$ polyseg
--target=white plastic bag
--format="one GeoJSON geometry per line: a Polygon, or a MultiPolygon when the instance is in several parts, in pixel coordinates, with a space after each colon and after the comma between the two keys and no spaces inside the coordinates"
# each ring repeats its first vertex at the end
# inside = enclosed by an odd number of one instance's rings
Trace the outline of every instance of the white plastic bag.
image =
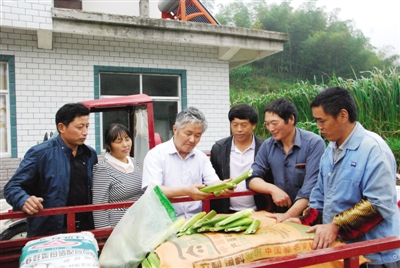
{"type": "MultiPolygon", "coordinates": [[[[140,199],[133,204],[126,212],[114,229],[104,246],[99,259],[100,267],[137,267],[145,257],[147,253],[154,250],[161,242],[160,237],[165,240],[165,235],[169,228],[176,219],[176,213],[172,205],[162,192],[158,186],[154,187],[150,185],[140,199]]],[[[167,236],[171,235],[172,231],[169,232],[167,236]]]]}
{"type": "Polygon", "coordinates": [[[136,121],[135,129],[136,131],[134,139],[134,154],[137,161],[138,159],[139,165],[141,170],[143,170],[143,164],[145,156],[149,150],[148,120],[148,116],[147,111],[148,110],[140,109],[135,111],[135,123],[136,121]]]}

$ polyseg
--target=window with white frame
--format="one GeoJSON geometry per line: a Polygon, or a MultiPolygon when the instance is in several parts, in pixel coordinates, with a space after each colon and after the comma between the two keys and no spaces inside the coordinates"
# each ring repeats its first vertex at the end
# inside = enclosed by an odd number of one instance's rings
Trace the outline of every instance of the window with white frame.
{"type": "Polygon", "coordinates": [[[6,62],[0,61],[0,152],[1,156],[10,156],[9,141],[9,126],[8,115],[9,111],[8,104],[9,95],[8,70],[8,63],[6,62]]]}
{"type": "MultiPolygon", "coordinates": [[[[175,118],[181,104],[180,94],[181,90],[181,79],[180,75],[174,74],[160,74],[138,73],[110,72],[99,72],[99,78],[100,94],[101,98],[137,94],[146,94],[154,100],[153,106],[154,114],[154,122],[155,130],[160,136],[162,141],[166,141],[173,136],[172,127],[175,121],[175,118]]],[[[126,116],[121,111],[121,114],[115,113],[103,113],[102,118],[102,134],[104,130],[111,122],[119,122],[127,125],[125,121],[126,116]]]]}

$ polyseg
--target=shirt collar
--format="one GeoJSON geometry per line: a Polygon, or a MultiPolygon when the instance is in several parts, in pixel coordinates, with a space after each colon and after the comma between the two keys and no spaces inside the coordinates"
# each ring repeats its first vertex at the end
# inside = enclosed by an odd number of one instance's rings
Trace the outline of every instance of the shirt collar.
{"type": "Polygon", "coordinates": [[[295,127],[296,132],[293,146],[296,146],[301,147],[301,134],[300,129],[296,128],[295,127]]]}
{"type": "MultiPolygon", "coordinates": [[[[252,137],[252,141],[251,145],[244,151],[251,150],[249,149],[255,150],[255,137],[253,133],[252,137]]],[[[234,138],[233,136],[231,143],[231,151],[235,151],[236,149],[236,147],[234,143],[234,138]]]]}
{"type": "Polygon", "coordinates": [[[77,149],[76,157],[77,157],[84,153],[84,151],[82,147],[82,146],[79,145],[77,149]]]}
{"type": "Polygon", "coordinates": [[[358,123],[357,123],[350,134],[345,140],[338,148],[337,143],[336,141],[335,144],[334,149],[339,149],[341,151],[345,149],[350,143],[351,138],[354,134],[355,133],[358,126],[358,123]]]}
{"type": "MultiPolygon", "coordinates": [[[[293,146],[297,146],[297,147],[301,148],[301,133],[300,129],[296,127],[295,129],[296,133],[295,131],[295,137],[294,141],[293,146]]],[[[281,141],[279,140],[274,140],[274,144],[279,145],[281,147],[283,147],[283,145],[281,141]]]]}
{"type": "MultiPolygon", "coordinates": [[[[78,151],[77,155],[82,153],[88,157],[90,158],[92,155],[92,153],[90,149],[84,144],[78,146],[78,151]]],[[[58,143],[63,149],[64,152],[68,154],[72,154],[72,149],[71,149],[65,144],[60,135],[59,134],[56,138],[58,143]]]]}
{"type": "MultiPolygon", "coordinates": [[[[174,139],[174,135],[168,142],[167,140],[167,149],[168,153],[172,155],[172,154],[176,154],[180,157],[181,157],[178,151],[177,150],[173,140],[174,139]]],[[[193,150],[189,152],[186,157],[187,158],[194,154],[194,150],[193,150]]]]}
{"type": "Polygon", "coordinates": [[[128,163],[124,163],[121,161],[112,156],[111,154],[107,152],[104,157],[105,159],[114,164],[120,167],[124,170],[126,170],[133,166],[133,162],[132,162],[130,157],[127,156],[128,163]]]}

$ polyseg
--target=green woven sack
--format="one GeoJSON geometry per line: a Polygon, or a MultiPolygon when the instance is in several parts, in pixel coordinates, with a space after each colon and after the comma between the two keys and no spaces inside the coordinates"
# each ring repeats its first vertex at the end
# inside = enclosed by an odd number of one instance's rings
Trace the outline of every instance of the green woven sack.
{"type": "Polygon", "coordinates": [[[100,255],[99,262],[101,267],[137,267],[145,257],[147,253],[152,251],[165,240],[165,238],[173,234],[173,230],[169,231],[172,224],[176,219],[176,213],[172,205],[163,193],[158,186],[152,187],[149,186],[146,191],[139,200],[134,203],[126,212],[117,225],[106,242],[100,255]]]}

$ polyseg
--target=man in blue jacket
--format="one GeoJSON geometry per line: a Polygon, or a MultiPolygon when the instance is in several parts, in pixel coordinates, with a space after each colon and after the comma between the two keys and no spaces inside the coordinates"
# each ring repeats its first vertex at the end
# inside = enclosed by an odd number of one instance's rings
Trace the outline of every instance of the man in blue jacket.
{"type": "MultiPolygon", "coordinates": [[[[69,103],[60,108],[56,115],[56,124],[59,134],[56,138],[48,140],[29,149],[16,172],[4,188],[4,194],[7,201],[16,210],[21,210],[29,215],[34,215],[44,208],[92,204],[92,168],[98,162],[96,151],[84,144],[88,133],[90,109],[79,103],[69,103]]],[[[28,237],[66,232],[66,216],[60,215],[27,218],[27,233],[28,237]]],[[[92,213],[77,213],[76,218],[76,227],[78,231],[94,229],[92,213]]]]}
{"type": "MultiPolygon", "coordinates": [[[[330,142],[321,159],[317,183],[311,192],[309,205],[300,218],[292,218],[287,220],[311,226],[307,232],[315,232],[313,249],[329,248],[338,237],[347,243],[366,241],[387,237],[400,235],[400,223],[395,186],[396,178],[396,162],[393,154],[389,147],[379,135],[365,129],[357,120],[357,113],[356,104],[350,92],[346,89],[338,87],[330,87],[320,92],[311,103],[312,112],[321,132],[330,142]]],[[[379,268],[400,268],[400,249],[395,249],[364,255],[372,261],[360,267],[379,268]]]]}

